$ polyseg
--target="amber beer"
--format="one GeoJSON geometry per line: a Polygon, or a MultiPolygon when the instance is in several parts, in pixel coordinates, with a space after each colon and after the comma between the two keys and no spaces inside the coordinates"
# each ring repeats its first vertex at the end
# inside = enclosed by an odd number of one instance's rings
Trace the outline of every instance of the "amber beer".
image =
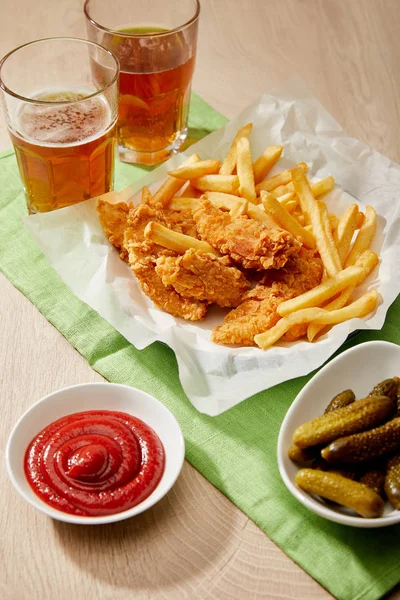
{"type": "Polygon", "coordinates": [[[177,137],[186,134],[187,121],[190,98],[190,84],[194,68],[194,56],[189,61],[173,69],[159,73],[141,74],[121,72],[120,77],[120,87],[118,133],[118,142],[121,146],[142,152],[158,152],[168,147],[176,141],[177,137]]]}
{"type": "Polygon", "coordinates": [[[131,0],[85,0],[85,13],[89,38],[107,48],[120,60],[119,116],[117,128],[118,148],[120,159],[126,162],[137,163],[151,166],[164,160],[180,149],[187,136],[191,83],[195,65],[198,21],[200,10],[199,0],[180,0],[171,4],[161,0],[150,0],[143,2],[131,0]]]}
{"type": "Polygon", "coordinates": [[[47,212],[74,204],[110,191],[113,185],[115,135],[118,111],[119,64],[117,58],[108,50],[92,42],[75,38],[50,38],[31,42],[13,50],[0,61],[0,99],[3,106],[9,133],[13,143],[25,192],[29,213],[47,212]],[[97,75],[93,76],[92,62],[97,64],[97,75]]]}
{"type": "Polygon", "coordinates": [[[25,105],[18,116],[17,127],[18,134],[10,131],[10,136],[14,145],[21,176],[26,192],[29,212],[45,212],[64,207],[110,191],[113,183],[115,124],[110,125],[110,110],[104,99],[98,97],[80,101],[84,96],[78,93],[70,93],[56,94],[40,94],[39,99],[50,103],[45,105],[33,104],[25,105]],[[63,100],[70,100],[73,104],[51,104],[63,100]]]}
{"type": "MultiPolygon", "coordinates": [[[[182,137],[186,137],[191,82],[195,64],[195,55],[177,66],[154,72],[146,72],[146,65],[142,63],[141,67],[144,72],[135,72],[135,67],[131,65],[130,55],[126,56],[126,49],[129,44],[129,38],[125,45],[125,50],[120,57],[120,84],[118,134],[118,141],[119,145],[141,153],[158,153],[158,161],[168,157],[168,151],[162,156],[162,151],[169,148],[182,137]]],[[[153,45],[151,64],[163,67],[162,49],[153,45]]],[[[159,29],[149,27],[147,28],[132,28],[121,31],[126,33],[146,34],[163,31],[159,29]]],[[[169,41],[169,46],[175,45],[175,55],[179,54],[180,38],[177,34],[174,39],[169,41]]]]}

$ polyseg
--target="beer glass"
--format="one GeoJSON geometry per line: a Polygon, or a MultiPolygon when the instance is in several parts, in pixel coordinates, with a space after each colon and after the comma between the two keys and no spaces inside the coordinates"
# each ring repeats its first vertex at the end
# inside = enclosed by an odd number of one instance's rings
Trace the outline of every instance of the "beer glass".
{"type": "Polygon", "coordinates": [[[0,63],[0,92],[10,137],[14,147],[30,213],[45,212],[67,206],[110,191],[113,185],[115,133],[118,110],[118,88],[119,68],[118,61],[111,52],[89,41],[72,38],[49,38],[29,43],[14,50],[5,56],[0,63]]]}
{"type": "Polygon", "coordinates": [[[120,60],[120,83],[119,116],[117,130],[119,156],[122,161],[150,165],[159,163],[178,151],[187,136],[187,125],[191,86],[195,63],[198,23],[200,8],[198,0],[181,0],[172,4],[162,0],[149,0],[142,2],[135,0],[86,0],[84,8],[89,39],[111,50],[120,60]]]}

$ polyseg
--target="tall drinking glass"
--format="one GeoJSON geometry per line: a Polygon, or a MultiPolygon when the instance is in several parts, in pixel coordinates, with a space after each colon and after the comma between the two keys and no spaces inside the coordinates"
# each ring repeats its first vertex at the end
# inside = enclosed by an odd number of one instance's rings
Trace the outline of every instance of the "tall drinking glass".
{"type": "Polygon", "coordinates": [[[150,165],[157,164],[179,150],[187,135],[187,124],[191,85],[195,62],[198,24],[200,5],[198,0],[181,0],[171,3],[164,0],[112,0],[86,0],[84,8],[89,39],[111,50],[119,59],[121,68],[118,131],[118,148],[121,161],[150,165]]]}
{"type": "Polygon", "coordinates": [[[29,213],[45,212],[67,206],[110,191],[113,185],[115,133],[118,110],[118,88],[119,68],[118,61],[111,52],[89,41],[72,38],[50,38],[29,43],[14,50],[4,57],[0,63],[0,93],[10,136],[13,143],[27,199],[29,213]]]}

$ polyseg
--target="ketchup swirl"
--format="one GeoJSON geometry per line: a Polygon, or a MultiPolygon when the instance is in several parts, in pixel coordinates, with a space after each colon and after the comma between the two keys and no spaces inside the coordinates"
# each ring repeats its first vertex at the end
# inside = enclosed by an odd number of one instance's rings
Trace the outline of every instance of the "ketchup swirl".
{"type": "Polygon", "coordinates": [[[26,452],[24,466],[27,479],[34,492],[45,502],[54,508],[67,513],[85,516],[98,516],[118,513],[127,510],[140,503],[151,494],[158,484],[164,471],[165,459],[164,451],[161,441],[153,430],[141,420],[125,413],[112,411],[86,411],[66,416],[54,422],[41,431],[31,442],[26,452]]]}

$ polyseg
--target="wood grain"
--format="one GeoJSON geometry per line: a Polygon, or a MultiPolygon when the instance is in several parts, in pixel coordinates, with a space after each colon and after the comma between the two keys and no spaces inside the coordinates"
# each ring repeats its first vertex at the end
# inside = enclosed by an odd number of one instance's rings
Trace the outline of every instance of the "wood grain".
{"type": "MultiPolygon", "coordinates": [[[[0,514],[0,597],[4,600],[22,600],[33,598],[68,600],[171,599],[327,599],[332,597],[297,566],[246,517],[188,464],[172,491],[155,507],[134,519],[105,527],[76,527],[51,521],[38,513],[17,496],[8,480],[3,460],[0,471],[2,510],[0,514]]],[[[289,76],[299,75],[336,119],[355,137],[369,144],[394,160],[400,161],[400,108],[399,104],[400,74],[400,14],[398,0],[220,0],[202,0],[201,26],[194,89],[216,108],[230,117],[289,76]]],[[[0,386],[2,402],[1,437],[2,448],[15,421],[34,401],[53,390],[76,383],[102,380],[85,361],[30,303],[1,275],[0,332],[0,386]]],[[[5,8],[5,0],[0,7],[0,55],[32,39],[59,35],[86,36],[80,0],[15,0],[5,8]]],[[[2,115],[0,121],[0,151],[10,146],[2,115]]],[[[390,598],[400,598],[397,591],[390,598]]]]}

